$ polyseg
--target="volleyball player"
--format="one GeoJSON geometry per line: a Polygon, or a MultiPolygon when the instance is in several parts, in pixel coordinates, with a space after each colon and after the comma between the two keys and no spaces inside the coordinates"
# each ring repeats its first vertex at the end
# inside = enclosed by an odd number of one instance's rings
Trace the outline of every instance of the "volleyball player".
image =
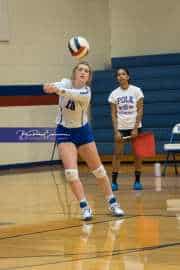
{"type": "Polygon", "coordinates": [[[64,79],[59,82],[44,85],[44,91],[49,94],[57,94],[59,97],[59,112],[57,120],[56,139],[58,146],[59,155],[63,163],[65,171],[65,176],[70,185],[72,191],[79,202],[82,213],[83,220],[88,220],[92,219],[93,214],[85,194],[84,189],[79,177],[78,166],[78,153],[84,160],[96,178],[98,183],[106,198],[109,210],[115,216],[123,216],[124,213],[112,192],[111,186],[105,169],[101,162],[96,146],[91,128],[88,122],[88,107],[90,102],[91,96],[90,84],[92,77],[92,71],[90,65],[86,62],[80,62],[74,67],[71,79],[64,79]]]}
{"type": "MultiPolygon", "coordinates": [[[[120,162],[121,157],[123,153],[124,144],[129,141],[123,138],[131,136],[131,138],[136,137],[141,130],[142,124],[143,109],[144,97],[143,93],[141,89],[129,83],[130,77],[128,69],[124,68],[119,68],[117,71],[117,80],[119,84],[119,87],[112,91],[108,99],[111,105],[111,110],[112,120],[114,132],[114,150],[112,164],[112,191],[118,190],[119,186],[117,181],[120,162]]],[[[133,189],[138,190],[142,190],[143,186],[140,179],[141,177],[142,163],[142,159],[135,155],[135,163],[134,180],[133,189]]]]}

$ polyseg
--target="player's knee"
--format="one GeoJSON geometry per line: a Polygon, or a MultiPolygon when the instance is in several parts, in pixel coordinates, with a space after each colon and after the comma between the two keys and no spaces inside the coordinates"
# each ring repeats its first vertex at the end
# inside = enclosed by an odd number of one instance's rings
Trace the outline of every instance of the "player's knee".
{"type": "Polygon", "coordinates": [[[65,169],[65,176],[68,182],[71,182],[79,180],[79,174],[77,169],[65,169]]]}
{"type": "Polygon", "coordinates": [[[113,156],[117,159],[119,159],[122,153],[121,151],[114,151],[113,156]]]}
{"type": "Polygon", "coordinates": [[[116,151],[114,151],[113,156],[116,158],[118,158],[120,153],[116,151]]]}
{"type": "Polygon", "coordinates": [[[106,176],[107,176],[106,170],[105,169],[103,165],[101,165],[96,169],[91,172],[94,174],[96,178],[102,178],[106,176]]]}
{"type": "Polygon", "coordinates": [[[113,154],[117,159],[120,155],[122,155],[123,151],[123,149],[121,148],[115,148],[113,154]]]}

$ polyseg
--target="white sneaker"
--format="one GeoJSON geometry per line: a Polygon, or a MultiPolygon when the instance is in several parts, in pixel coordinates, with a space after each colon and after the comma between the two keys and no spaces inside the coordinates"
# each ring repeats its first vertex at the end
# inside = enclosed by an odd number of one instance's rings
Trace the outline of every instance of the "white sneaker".
{"type": "Polygon", "coordinates": [[[86,207],[81,208],[82,214],[82,219],[85,221],[91,220],[93,216],[92,211],[90,207],[86,206],[86,207]]]}
{"type": "Polygon", "coordinates": [[[111,212],[113,216],[118,216],[116,217],[120,216],[124,216],[124,212],[120,207],[120,205],[116,202],[114,203],[113,203],[109,205],[109,209],[111,212]]]}

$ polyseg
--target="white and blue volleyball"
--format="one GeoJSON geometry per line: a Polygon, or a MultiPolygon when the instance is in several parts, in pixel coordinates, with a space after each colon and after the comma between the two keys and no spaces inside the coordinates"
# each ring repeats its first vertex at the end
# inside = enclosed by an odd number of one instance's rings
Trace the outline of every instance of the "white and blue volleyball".
{"type": "Polygon", "coordinates": [[[78,59],[80,59],[84,57],[88,54],[90,48],[89,45],[88,41],[83,37],[79,36],[75,36],[71,38],[68,42],[68,47],[70,52],[72,56],[78,59]]]}

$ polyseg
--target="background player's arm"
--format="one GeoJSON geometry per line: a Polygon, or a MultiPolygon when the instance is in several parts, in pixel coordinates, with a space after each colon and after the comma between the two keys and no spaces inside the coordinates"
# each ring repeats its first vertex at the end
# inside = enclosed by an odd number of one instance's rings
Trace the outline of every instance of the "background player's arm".
{"type": "Polygon", "coordinates": [[[144,98],[140,98],[137,102],[137,113],[136,120],[134,128],[132,132],[132,136],[137,136],[138,132],[137,130],[141,121],[142,121],[143,114],[144,104],[144,98]]]}
{"type": "Polygon", "coordinates": [[[121,138],[121,136],[118,130],[117,123],[117,111],[116,104],[112,103],[110,103],[111,105],[111,113],[112,121],[114,132],[115,141],[116,140],[120,140],[121,138]]]}

